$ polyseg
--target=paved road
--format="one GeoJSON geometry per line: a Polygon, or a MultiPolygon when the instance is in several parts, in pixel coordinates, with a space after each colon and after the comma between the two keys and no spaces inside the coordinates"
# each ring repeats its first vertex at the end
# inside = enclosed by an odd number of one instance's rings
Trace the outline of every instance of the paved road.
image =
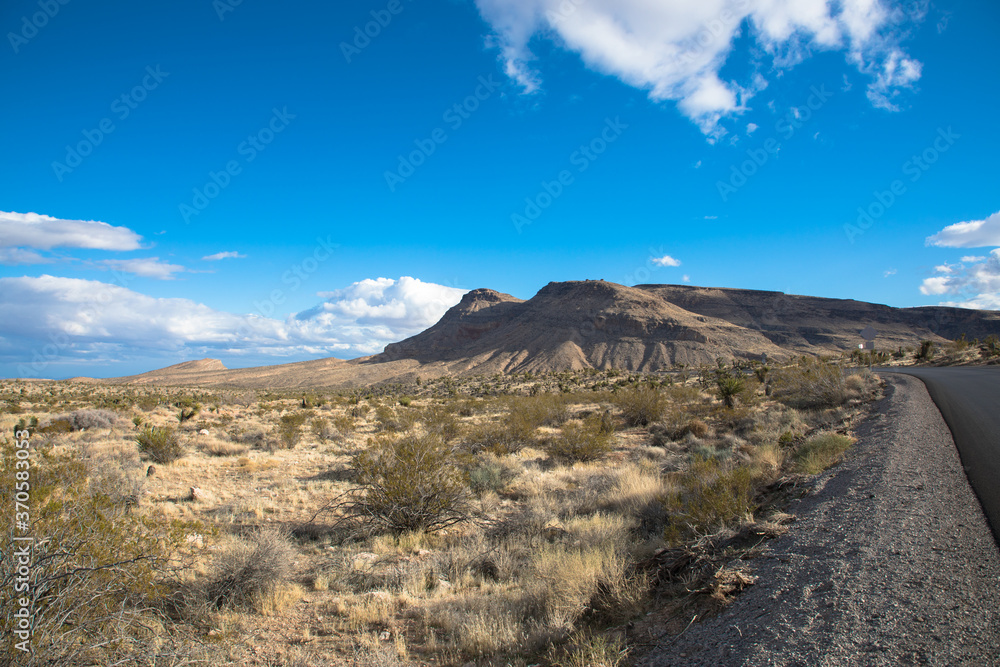
{"type": "Polygon", "coordinates": [[[983,367],[960,367],[883,369],[878,372],[896,372],[915,376],[923,382],[950,429],[960,455],[963,466],[970,483],[979,499],[996,540],[1000,545],[1000,366],[983,367]]]}

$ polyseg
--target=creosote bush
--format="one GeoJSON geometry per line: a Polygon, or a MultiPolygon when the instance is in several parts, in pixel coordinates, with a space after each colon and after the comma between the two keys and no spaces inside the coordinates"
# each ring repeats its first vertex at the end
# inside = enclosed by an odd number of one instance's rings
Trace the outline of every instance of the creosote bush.
{"type": "Polygon", "coordinates": [[[284,449],[293,449],[302,437],[301,428],[307,419],[307,415],[303,413],[291,413],[282,416],[279,421],[278,428],[278,439],[277,444],[284,449]]]}
{"type": "Polygon", "coordinates": [[[547,449],[550,455],[557,459],[570,463],[597,460],[606,455],[611,449],[612,440],[610,435],[602,431],[600,416],[594,415],[581,422],[568,422],[563,426],[559,435],[554,437],[548,444],[547,449]]]}
{"type": "Polygon", "coordinates": [[[376,528],[398,533],[415,530],[434,531],[469,518],[468,498],[470,493],[458,464],[460,457],[457,450],[444,444],[440,437],[431,434],[422,436],[406,435],[398,439],[380,439],[354,457],[353,463],[362,496],[350,507],[353,514],[363,517],[376,528]]]}
{"type": "Polygon", "coordinates": [[[632,427],[645,426],[660,419],[664,410],[664,401],[663,396],[659,390],[648,386],[642,386],[624,390],[615,395],[615,402],[622,411],[626,424],[632,427]]]}
{"type": "Polygon", "coordinates": [[[184,456],[184,450],[175,431],[170,427],[158,428],[146,425],[135,437],[139,452],[145,454],[157,463],[168,464],[184,456]]]}

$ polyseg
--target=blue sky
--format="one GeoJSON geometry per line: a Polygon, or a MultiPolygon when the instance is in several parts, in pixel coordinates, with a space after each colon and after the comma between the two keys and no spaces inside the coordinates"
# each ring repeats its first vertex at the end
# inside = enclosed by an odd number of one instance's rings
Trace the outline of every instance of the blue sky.
{"type": "Polygon", "coordinates": [[[333,356],[355,358],[428,327],[469,288],[488,287],[528,299],[549,281],[600,278],[627,284],[650,282],[765,289],[908,306],[944,303],[1000,309],[999,133],[997,127],[1000,6],[981,2],[703,0],[699,2],[613,0],[386,0],[341,3],[211,0],[129,3],[12,0],[0,6],[0,87],[4,92],[0,152],[0,376],[114,376],[211,355],[234,367],[333,356]]]}

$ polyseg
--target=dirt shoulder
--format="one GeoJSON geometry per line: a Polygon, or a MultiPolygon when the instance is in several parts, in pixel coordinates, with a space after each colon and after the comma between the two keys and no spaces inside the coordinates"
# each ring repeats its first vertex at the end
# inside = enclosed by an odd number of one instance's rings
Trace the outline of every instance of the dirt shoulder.
{"type": "Polygon", "coordinates": [[[906,376],[887,377],[886,396],[858,430],[859,441],[843,463],[819,478],[813,492],[788,510],[799,518],[787,534],[771,542],[763,555],[745,564],[758,580],[721,615],[689,627],[680,637],[662,637],[660,647],[639,663],[644,667],[683,665],[875,665],[892,664],[985,665],[1000,662],[1000,553],[965,476],[947,426],[919,380],[906,376]]]}

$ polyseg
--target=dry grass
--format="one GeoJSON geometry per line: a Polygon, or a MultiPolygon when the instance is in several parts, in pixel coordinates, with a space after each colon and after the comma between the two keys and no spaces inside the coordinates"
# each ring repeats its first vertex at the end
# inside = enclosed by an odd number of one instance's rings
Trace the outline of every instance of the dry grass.
{"type": "MultiPolygon", "coordinates": [[[[242,643],[273,656],[269,664],[491,664],[616,667],[626,664],[634,637],[604,630],[646,617],[652,573],[637,566],[668,545],[682,549],[719,542],[705,536],[750,530],[769,537],[787,530],[788,521],[762,504],[761,489],[782,475],[819,470],[841,457],[840,440],[812,436],[821,424],[826,430],[871,390],[869,378],[858,374],[841,382],[846,401],[835,409],[788,406],[795,400],[772,401],[751,381],[752,396],[727,409],[710,387],[627,374],[581,372],[545,376],[488,378],[378,389],[347,396],[262,393],[236,397],[214,397],[189,390],[93,387],[78,390],[0,385],[0,405],[17,398],[19,413],[0,415],[0,428],[7,432],[22,418],[47,419],[116,402],[114,427],[37,435],[59,452],[84,460],[88,488],[130,512],[163,523],[202,522],[175,535],[187,550],[181,577],[163,584],[208,592],[156,636],[191,635],[191,653],[207,664],[246,661],[242,643]],[[318,510],[349,497],[378,509],[377,495],[391,496],[385,516],[422,516],[435,479],[461,508],[442,523],[370,520],[367,532],[354,531],[331,509],[311,520],[318,510]],[[134,439],[133,416],[152,429],[174,428],[187,455],[147,478],[134,439]],[[262,528],[295,528],[296,538],[268,542],[274,549],[254,543],[262,528]],[[204,409],[179,426],[177,406],[197,403],[204,409]],[[190,487],[202,488],[207,500],[190,502],[190,487]]],[[[719,566],[688,576],[693,588],[678,595],[730,600],[748,582],[719,566]]],[[[788,371],[801,377],[803,366],[788,371]]]]}

